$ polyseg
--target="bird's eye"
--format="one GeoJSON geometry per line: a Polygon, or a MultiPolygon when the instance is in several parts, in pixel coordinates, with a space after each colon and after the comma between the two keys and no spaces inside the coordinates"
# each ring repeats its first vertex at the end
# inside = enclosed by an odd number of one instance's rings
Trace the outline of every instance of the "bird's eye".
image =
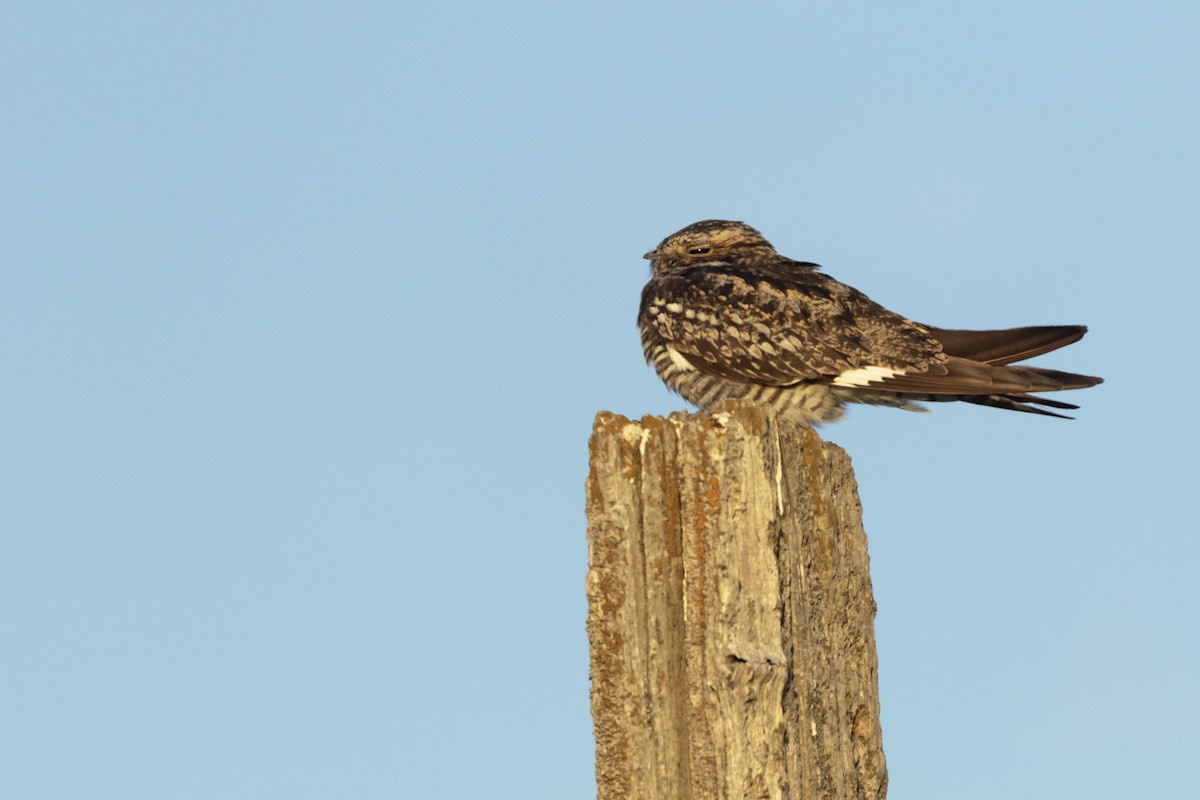
{"type": "Polygon", "coordinates": [[[702,255],[707,254],[711,252],[711,246],[695,246],[688,249],[688,253],[691,255],[702,255]]]}

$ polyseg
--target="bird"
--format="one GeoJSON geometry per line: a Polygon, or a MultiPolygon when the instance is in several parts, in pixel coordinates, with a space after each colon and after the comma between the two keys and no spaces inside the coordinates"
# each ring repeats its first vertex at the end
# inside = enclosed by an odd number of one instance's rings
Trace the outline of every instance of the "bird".
{"type": "Polygon", "coordinates": [[[651,277],[643,289],[637,318],[645,358],[668,387],[699,408],[709,411],[726,401],[757,406],[814,425],[838,421],[851,402],[925,411],[922,402],[956,401],[1068,419],[1058,411],[1077,409],[1076,405],[1033,394],[1090,387],[1103,382],[1101,378],[1016,363],[1080,341],[1088,329],[1082,325],[1030,326],[999,330],[953,330],[922,324],[890,311],[861,292],[823,273],[819,264],[782,257],[757,229],[739,221],[703,220],[673,233],[643,257],[650,261],[651,277]]]}

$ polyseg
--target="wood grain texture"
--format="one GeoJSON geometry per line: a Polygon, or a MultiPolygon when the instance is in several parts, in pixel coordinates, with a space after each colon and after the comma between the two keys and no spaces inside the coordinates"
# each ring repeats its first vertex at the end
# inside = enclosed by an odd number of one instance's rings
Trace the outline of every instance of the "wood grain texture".
{"type": "Polygon", "coordinates": [[[589,633],[599,800],[749,798],[884,798],[887,780],[881,741],[873,624],[875,610],[856,485],[847,455],[805,426],[771,418],[751,407],[718,412],[643,418],[639,423],[606,412],[597,415],[590,444],[591,469],[587,484],[589,633]]]}

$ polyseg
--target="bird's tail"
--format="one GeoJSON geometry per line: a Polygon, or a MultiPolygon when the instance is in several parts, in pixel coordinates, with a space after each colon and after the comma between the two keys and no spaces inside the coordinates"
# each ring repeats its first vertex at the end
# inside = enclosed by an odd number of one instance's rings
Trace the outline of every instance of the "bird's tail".
{"type": "Polygon", "coordinates": [[[1063,410],[1070,410],[1079,409],[1077,405],[1027,394],[1011,394],[1009,395],[980,395],[962,396],[955,399],[969,403],[1066,419],[1073,419],[1073,417],[1047,410],[1041,406],[1063,410]]]}
{"type": "Polygon", "coordinates": [[[1023,366],[1016,363],[1060,348],[1080,340],[1087,331],[1086,326],[1039,326],[985,331],[930,329],[930,334],[940,342],[949,359],[938,371],[922,374],[899,374],[880,383],[878,387],[901,391],[903,397],[935,402],[957,400],[975,404],[1056,417],[1066,416],[1046,409],[1071,410],[1079,407],[1059,400],[1050,400],[1030,393],[1088,388],[1103,381],[1098,377],[1038,367],[1023,366]]]}

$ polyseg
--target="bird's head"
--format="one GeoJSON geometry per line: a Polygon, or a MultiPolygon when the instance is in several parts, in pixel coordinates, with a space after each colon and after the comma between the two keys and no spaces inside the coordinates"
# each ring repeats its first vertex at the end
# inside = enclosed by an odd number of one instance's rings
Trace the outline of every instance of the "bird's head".
{"type": "Polygon", "coordinates": [[[700,265],[710,266],[737,262],[744,263],[778,261],[780,257],[773,247],[757,230],[742,222],[719,220],[706,220],[694,223],[665,238],[655,250],[646,253],[643,257],[651,261],[652,271],[656,273],[677,268],[700,265]]]}

